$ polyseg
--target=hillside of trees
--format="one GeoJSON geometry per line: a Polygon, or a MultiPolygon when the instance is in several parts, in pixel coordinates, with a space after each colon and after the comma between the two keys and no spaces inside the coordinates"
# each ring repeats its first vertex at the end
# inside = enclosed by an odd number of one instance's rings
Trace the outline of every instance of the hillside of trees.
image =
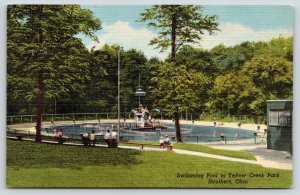
{"type": "MultiPolygon", "coordinates": [[[[211,49],[207,50],[187,45],[180,47],[176,54],[176,66],[172,61],[172,56],[164,60],[156,58],[147,59],[143,52],[134,48],[121,52],[121,113],[129,113],[132,108],[138,108],[138,98],[133,95],[139,82],[139,73],[141,77],[141,84],[147,93],[146,97],[142,99],[142,104],[152,110],[159,110],[171,116],[174,106],[195,113],[205,113],[231,115],[251,115],[258,116],[265,115],[266,109],[266,100],[273,99],[292,99],[293,95],[293,37],[286,38],[280,37],[267,42],[246,42],[233,46],[218,45],[211,49]]],[[[30,29],[22,24],[23,20],[15,20],[17,9],[10,9],[8,13],[7,70],[7,115],[37,114],[37,96],[39,89],[37,78],[41,72],[36,71],[40,67],[39,63],[43,63],[43,114],[117,112],[117,61],[118,45],[105,45],[99,49],[88,50],[79,38],[66,35],[60,41],[65,44],[56,44],[52,42],[43,42],[39,45],[31,44],[17,44],[19,39],[26,41],[34,38],[26,35],[30,35],[30,29]]],[[[81,25],[92,25],[91,28],[76,29],[93,37],[91,31],[101,29],[101,22],[90,18],[88,22],[81,25]]],[[[51,24],[47,25],[48,30],[55,31],[56,17],[51,24]]],[[[60,33],[52,32],[53,37],[47,37],[49,41],[58,39],[60,33]]],[[[83,19],[92,17],[88,11],[83,11],[83,19]]],[[[69,8],[63,8],[65,13],[70,12],[69,8]]],[[[49,16],[53,17],[53,12],[49,12],[49,16]]],[[[77,27],[67,26],[71,29],[77,27]]],[[[72,7],[76,10],[80,8],[72,7]]]]}
{"type": "MultiPolygon", "coordinates": [[[[168,102],[168,85],[172,82],[181,82],[179,89],[187,102],[186,108],[193,112],[198,112],[223,113],[235,115],[241,114],[246,115],[264,115],[266,108],[265,101],[269,99],[292,99],[293,95],[293,38],[275,38],[268,42],[247,42],[231,47],[220,45],[208,50],[187,46],[178,51],[177,58],[180,68],[172,66],[168,59],[162,60],[155,58],[147,59],[143,53],[134,49],[121,52],[121,112],[130,112],[132,108],[138,107],[138,99],[133,95],[138,84],[138,75],[141,74],[141,84],[148,95],[141,102],[150,109],[159,109],[165,112],[175,102],[168,102]],[[196,99],[199,104],[189,106],[189,98],[196,99]],[[194,82],[194,89],[190,88],[190,83],[185,86],[185,82],[194,82]]],[[[117,45],[104,45],[101,49],[88,51],[83,44],[77,43],[85,60],[75,62],[81,67],[87,67],[77,71],[74,80],[69,80],[70,84],[62,85],[58,83],[54,83],[46,87],[44,106],[45,113],[71,113],[94,112],[117,112],[117,45]]],[[[26,74],[24,69],[18,68],[18,59],[13,59],[9,54],[8,61],[7,88],[8,115],[29,114],[36,114],[36,78],[26,74]]],[[[65,79],[69,79],[62,70],[61,72],[47,73],[65,79]]]]}

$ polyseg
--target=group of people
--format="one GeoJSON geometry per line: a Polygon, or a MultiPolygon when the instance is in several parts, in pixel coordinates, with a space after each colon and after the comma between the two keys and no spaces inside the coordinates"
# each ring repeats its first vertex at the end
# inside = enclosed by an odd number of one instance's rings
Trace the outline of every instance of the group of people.
{"type": "MultiPolygon", "coordinates": [[[[225,137],[225,136],[224,132],[222,132],[219,134],[222,141],[224,141],[225,137]]],[[[217,136],[217,132],[215,130],[211,135],[211,137],[215,138],[217,136]]]]}
{"type": "MultiPolygon", "coordinates": [[[[239,139],[240,137],[240,131],[236,130],[238,131],[234,131],[234,135],[235,139],[239,139]]],[[[225,139],[225,135],[224,132],[222,132],[219,134],[222,141],[225,139]]],[[[211,135],[211,137],[215,138],[217,136],[217,132],[215,130],[211,135]]]]}
{"type": "Polygon", "coordinates": [[[167,134],[166,136],[165,134],[165,138],[161,137],[160,138],[160,148],[164,149],[165,147],[172,146],[172,144],[170,139],[167,134]]]}
{"type": "Polygon", "coordinates": [[[58,130],[54,129],[53,132],[56,138],[57,137],[63,137],[64,135],[64,133],[62,129],[58,130]]]}
{"type": "Polygon", "coordinates": [[[55,129],[53,130],[54,136],[57,140],[59,144],[62,144],[64,142],[64,138],[68,138],[64,135],[64,133],[62,129],[58,130],[55,129]]]}
{"type": "Polygon", "coordinates": [[[117,143],[117,133],[118,132],[114,131],[107,130],[105,135],[104,138],[105,141],[109,148],[116,148],[118,144],[117,143]]]}
{"type": "MultiPolygon", "coordinates": [[[[96,137],[95,130],[92,130],[90,134],[90,132],[84,132],[81,134],[82,140],[84,146],[95,146],[96,142],[96,137]]],[[[105,135],[104,138],[105,142],[107,143],[108,147],[117,147],[117,133],[114,131],[107,130],[105,135]]],[[[62,144],[64,140],[65,137],[66,139],[66,136],[64,136],[64,132],[61,130],[54,130],[53,133],[55,134],[55,138],[57,138],[59,144],[62,144]]]]}
{"type": "Polygon", "coordinates": [[[85,147],[86,146],[95,146],[96,142],[96,137],[94,129],[91,133],[87,132],[84,132],[82,135],[82,141],[85,147]]]}

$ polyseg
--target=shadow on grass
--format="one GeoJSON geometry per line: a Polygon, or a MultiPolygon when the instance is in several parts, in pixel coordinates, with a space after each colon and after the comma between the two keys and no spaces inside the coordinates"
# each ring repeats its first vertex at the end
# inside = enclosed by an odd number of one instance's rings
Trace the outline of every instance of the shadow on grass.
{"type": "Polygon", "coordinates": [[[141,163],[137,159],[137,155],[141,155],[140,151],[124,149],[118,149],[98,147],[69,146],[65,145],[50,144],[46,144],[31,142],[21,141],[7,140],[7,166],[14,169],[23,168],[60,168],[81,169],[87,166],[94,166],[117,165],[128,165],[128,166],[137,164],[141,163]]]}

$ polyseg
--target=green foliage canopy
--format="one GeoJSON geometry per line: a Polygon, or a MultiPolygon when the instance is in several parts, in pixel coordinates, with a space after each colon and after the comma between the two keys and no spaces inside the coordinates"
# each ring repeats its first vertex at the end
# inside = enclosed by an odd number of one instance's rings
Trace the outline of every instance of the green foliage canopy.
{"type": "MultiPolygon", "coordinates": [[[[174,110],[183,111],[188,110],[198,112],[203,109],[213,113],[219,113],[263,115],[265,111],[265,101],[269,99],[293,99],[293,37],[286,38],[280,37],[267,42],[246,42],[233,46],[218,45],[210,50],[192,47],[186,44],[198,42],[205,31],[212,33],[217,29],[216,16],[207,16],[203,15],[201,6],[191,6],[167,5],[165,6],[154,6],[142,13],[139,21],[146,22],[152,28],[156,28],[160,33],[156,40],[150,43],[164,50],[171,46],[172,14],[177,14],[176,42],[177,46],[176,64],[165,60],[154,58],[148,60],[142,52],[133,48],[121,53],[121,109],[128,112],[132,108],[137,106],[137,99],[134,95],[135,88],[138,84],[138,75],[141,74],[141,84],[148,95],[141,102],[149,108],[158,108],[172,116],[174,110]],[[197,30],[187,30],[192,28],[197,30]]],[[[39,5],[12,5],[8,7],[7,50],[7,81],[8,105],[17,105],[14,110],[7,109],[9,113],[30,114],[35,103],[38,90],[37,78],[39,70],[43,71],[44,97],[44,103],[47,108],[52,107],[54,98],[60,106],[59,112],[105,112],[116,111],[117,85],[117,45],[105,45],[98,50],[88,51],[76,35],[84,34],[95,40],[94,32],[102,28],[99,19],[94,19],[91,12],[74,5],[49,5],[43,7],[41,15],[39,5]]],[[[54,110],[48,109],[48,113],[54,110]]]]}
{"type": "Polygon", "coordinates": [[[7,34],[7,49],[8,57],[7,64],[8,98],[13,101],[16,105],[28,102],[35,103],[36,98],[39,91],[37,80],[38,75],[41,73],[42,77],[43,89],[42,93],[46,100],[61,98],[68,98],[73,91],[81,91],[83,88],[83,84],[89,77],[86,71],[89,66],[88,51],[79,38],[75,37],[80,33],[84,34],[95,40],[94,32],[101,29],[101,20],[93,18],[91,10],[82,9],[79,5],[8,5],[7,18],[8,23],[7,34]]]}
{"type": "Polygon", "coordinates": [[[160,68],[159,72],[156,76],[152,78],[152,81],[156,83],[156,85],[151,92],[151,93],[155,98],[154,104],[159,108],[162,109],[170,115],[171,115],[175,112],[181,112],[187,109],[197,109],[203,100],[201,99],[202,95],[206,92],[209,81],[208,77],[201,73],[194,70],[188,71],[184,65],[176,66],[172,63],[164,63],[160,68]]]}

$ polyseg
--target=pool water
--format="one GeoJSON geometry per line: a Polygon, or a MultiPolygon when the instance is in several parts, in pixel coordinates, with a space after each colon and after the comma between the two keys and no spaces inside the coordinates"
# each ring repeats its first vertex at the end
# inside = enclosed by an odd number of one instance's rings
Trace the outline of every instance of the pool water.
{"type": "MultiPolygon", "coordinates": [[[[240,139],[246,139],[253,138],[253,131],[239,128],[231,128],[216,126],[206,126],[186,124],[182,124],[181,128],[183,132],[182,137],[184,142],[199,142],[203,141],[207,142],[220,140],[220,135],[223,134],[228,139],[236,139],[237,136],[239,140],[240,139]]],[[[58,130],[62,129],[65,135],[69,137],[80,138],[83,132],[91,132],[93,129],[96,133],[105,134],[106,129],[117,129],[116,125],[111,123],[103,123],[99,124],[95,123],[91,123],[87,124],[77,124],[71,125],[61,124],[57,124],[53,126],[48,126],[43,128],[43,131],[50,133],[54,130],[58,130]]],[[[174,123],[164,123],[163,126],[167,126],[167,130],[162,130],[162,132],[154,133],[145,135],[141,134],[136,135],[130,134],[130,135],[122,133],[120,134],[120,138],[125,140],[144,141],[159,141],[160,137],[166,134],[170,136],[173,141],[175,141],[175,130],[174,123]]]]}
{"type": "MultiPolygon", "coordinates": [[[[222,134],[229,139],[236,139],[236,137],[239,139],[248,139],[253,138],[254,134],[253,135],[253,131],[239,128],[232,128],[216,126],[203,126],[199,125],[181,124],[181,128],[184,129],[190,129],[191,133],[183,136],[183,141],[188,142],[196,142],[205,141],[207,142],[221,140],[220,135],[222,134]]],[[[175,128],[174,124],[167,123],[169,124],[163,124],[165,125],[170,129],[175,132],[175,128]]]]}

